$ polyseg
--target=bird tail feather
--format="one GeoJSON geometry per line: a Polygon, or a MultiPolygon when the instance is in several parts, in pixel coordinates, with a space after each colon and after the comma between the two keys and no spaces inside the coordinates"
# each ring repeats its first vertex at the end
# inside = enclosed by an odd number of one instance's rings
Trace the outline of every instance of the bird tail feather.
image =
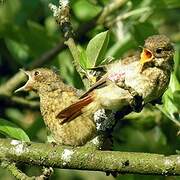
{"type": "Polygon", "coordinates": [[[73,104],[69,106],[60,112],[56,117],[60,119],[61,119],[60,123],[63,124],[70,121],[74,119],[80,115],[82,114],[82,109],[93,101],[92,95],[91,94],[87,96],[82,99],[81,99],[73,104]]]}

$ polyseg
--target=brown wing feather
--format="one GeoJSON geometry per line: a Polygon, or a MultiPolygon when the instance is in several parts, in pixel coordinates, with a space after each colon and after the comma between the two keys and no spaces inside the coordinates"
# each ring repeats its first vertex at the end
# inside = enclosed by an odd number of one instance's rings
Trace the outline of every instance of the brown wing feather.
{"type": "Polygon", "coordinates": [[[64,109],[56,116],[57,118],[61,119],[60,123],[63,124],[66,122],[70,121],[74,119],[78,116],[82,114],[82,111],[81,111],[83,107],[84,107],[93,101],[92,94],[91,92],[95,89],[106,85],[106,76],[105,76],[98,81],[87,91],[80,97],[80,100],[64,109]]]}
{"type": "Polygon", "coordinates": [[[60,119],[61,119],[63,120],[59,123],[64,124],[66,122],[70,121],[74,119],[78,116],[82,114],[82,108],[89,104],[93,101],[92,95],[91,94],[89,95],[75,103],[66,108],[59,113],[56,117],[60,119]]]}
{"type": "Polygon", "coordinates": [[[62,125],[67,122],[69,122],[82,114],[82,112],[80,111],[78,111],[73,114],[72,115],[72,116],[67,118],[61,119],[60,124],[62,125]]]}
{"type": "Polygon", "coordinates": [[[126,57],[121,60],[121,63],[125,65],[128,64],[132,63],[133,62],[141,60],[140,59],[140,54],[141,53],[137,52],[135,53],[131,56],[126,57]]]}
{"type": "Polygon", "coordinates": [[[106,84],[106,77],[105,76],[102,78],[90,87],[84,94],[80,96],[80,99],[85,97],[91,92],[95,89],[99,88],[100,87],[104,87],[106,84]]]}

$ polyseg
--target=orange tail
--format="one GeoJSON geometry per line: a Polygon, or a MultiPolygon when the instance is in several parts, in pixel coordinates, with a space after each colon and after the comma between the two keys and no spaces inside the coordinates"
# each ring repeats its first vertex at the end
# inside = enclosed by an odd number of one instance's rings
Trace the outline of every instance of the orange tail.
{"type": "Polygon", "coordinates": [[[82,108],[83,108],[89,104],[93,101],[93,99],[91,95],[91,94],[89,95],[75,103],[69,106],[60,112],[56,117],[60,119],[61,119],[63,120],[59,123],[64,124],[66,122],[70,121],[74,119],[80,115],[82,114],[82,110],[81,112],[82,108]]]}

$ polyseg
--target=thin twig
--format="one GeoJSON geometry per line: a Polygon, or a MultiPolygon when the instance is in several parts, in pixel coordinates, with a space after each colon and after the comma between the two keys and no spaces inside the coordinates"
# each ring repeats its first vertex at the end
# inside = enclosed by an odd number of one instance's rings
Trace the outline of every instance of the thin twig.
{"type": "Polygon", "coordinates": [[[17,73],[12,77],[5,83],[0,86],[0,94],[3,95],[11,95],[12,91],[18,86],[18,84],[25,80],[25,76],[26,78],[25,74],[24,74],[20,71],[17,73]]]}
{"type": "Polygon", "coordinates": [[[30,177],[28,176],[19,169],[17,168],[19,167],[17,167],[15,162],[10,162],[6,160],[3,160],[1,163],[1,167],[7,169],[16,179],[23,180],[43,180],[47,179],[52,175],[53,171],[53,170],[51,167],[47,168],[43,168],[43,171],[41,175],[36,177],[34,176],[30,177]]]}
{"type": "Polygon", "coordinates": [[[99,24],[103,24],[105,21],[108,15],[115,11],[127,2],[127,0],[115,0],[113,1],[104,8],[96,23],[99,24]]]}
{"type": "Polygon", "coordinates": [[[10,173],[11,171],[11,173],[16,179],[23,180],[35,180],[35,177],[30,177],[28,176],[16,167],[16,164],[14,162],[2,161],[1,163],[1,167],[6,168],[10,173]]]}
{"type": "Polygon", "coordinates": [[[144,13],[148,11],[149,13],[151,9],[148,7],[144,7],[146,8],[141,8],[130,11],[126,13],[122,14],[118,16],[114,19],[114,18],[109,21],[108,26],[111,26],[117,22],[120,21],[124,20],[132,16],[134,16],[138,15],[142,16],[142,13],[144,13]]]}
{"type": "Polygon", "coordinates": [[[53,15],[57,23],[60,27],[61,32],[62,30],[63,35],[66,40],[65,43],[68,47],[72,55],[73,59],[73,64],[75,68],[80,75],[82,80],[83,80],[83,75],[84,77],[85,73],[81,67],[79,62],[80,56],[80,52],[74,40],[74,33],[73,28],[71,22],[70,15],[70,11],[69,2],[68,0],[64,2],[65,1],[61,0],[59,2],[59,6],[56,6],[50,3],[49,6],[53,13],[53,15]]]}

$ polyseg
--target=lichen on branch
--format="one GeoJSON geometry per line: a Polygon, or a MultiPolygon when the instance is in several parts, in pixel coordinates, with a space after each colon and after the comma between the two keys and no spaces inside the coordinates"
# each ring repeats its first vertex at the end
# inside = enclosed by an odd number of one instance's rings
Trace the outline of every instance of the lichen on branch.
{"type": "Polygon", "coordinates": [[[52,146],[51,144],[35,143],[27,143],[15,140],[0,139],[0,161],[8,160],[7,159],[16,163],[20,162],[25,163],[32,165],[70,169],[88,170],[95,171],[116,172],[126,174],[135,174],[158,175],[166,176],[168,175],[175,176],[180,175],[180,155],[174,155],[166,156],[161,154],[143,153],[128,152],[110,151],[101,151],[97,150],[84,146],[75,148],[71,147],[57,146],[52,146]]]}

